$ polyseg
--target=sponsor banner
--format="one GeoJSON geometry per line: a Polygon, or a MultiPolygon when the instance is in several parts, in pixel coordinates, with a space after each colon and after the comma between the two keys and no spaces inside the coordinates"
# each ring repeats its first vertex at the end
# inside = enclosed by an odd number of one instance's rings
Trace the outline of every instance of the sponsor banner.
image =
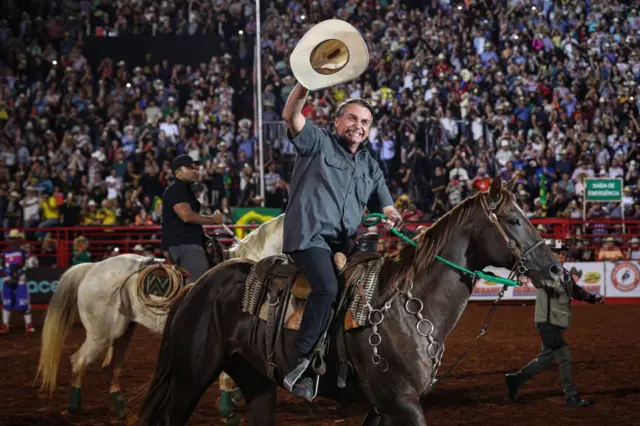
{"type": "Polygon", "coordinates": [[[605,289],[606,275],[604,262],[568,262],[564,264],[565,269],[569,271],[577,284],[583,288],[588,292],[595,295],[605,295],[605,289]]]}
{"type": "Polygon", "coordinates": [[[54,292],[56,291],[59,279],[66,270],[65,268],[60,268],[40,267],[29,269],[25,272],[26,282],[30,296],[30,303],[33,305],[48,304],[54,292]]]}
{"type": "MultiPolygon", "coordinates": [[[[485,281],[482,279],[478,279],[472,293],[470,300],[494,300],[498,297],[503,285],[485,281]]],[[[484,271],[487,272],[491,272],[501,277],[507,278],[510,271],[504,268],[487,267],[484,271]]],[[[502,300],[507,300],[511,298],[512,289],[510,286],[505,292],[502,300]]]]}
{"type": "Polygon", "coordinates": [[[622,261],[620,262],[606,262],[606,297],[619,298],[640,298],[640,264],[635,261],[622,261]]]}
{"type": "MultiPolygon", "coordinates": [[[[601,262],[596,263],[594,262],[568,262],[563,265],[572,275],[576,283],[592,294],[603,295],[605,290],[605,265],[601,262]]],[[[499,293],[502,288],[502,284],[489,283],[484,280],[478,279],[472,293],[471,300],[494,300],[498,297],[499,293]]],[[[510,287],[506,290],[502,300],[535,300],[536,294],[536,289],[528,278],[523,287],[510,287]]],[[[503,278],[507,278],[510,271],[504,268],[487,267],[484,271],[490,271],[503,278]]]]}
{"type": "MultiPolygon", "coordinates": [[[[232,212],[232,219],[234,224],[239,225],[260,225],[278,216],[282,213],[282,210],[277,208],[266,208],[255,207],[251,208],[234,208],[232,212]]],[[[242,239],[251,232],[251,229],[241,228],[236,228],[235,232],[238,238],[242,239]]]]}

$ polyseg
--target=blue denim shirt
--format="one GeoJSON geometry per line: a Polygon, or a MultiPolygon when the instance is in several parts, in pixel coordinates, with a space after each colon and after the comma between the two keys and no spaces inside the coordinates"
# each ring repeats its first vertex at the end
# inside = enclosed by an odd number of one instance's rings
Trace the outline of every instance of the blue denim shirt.
{"type": "Polygon", "coordinates": [[[359,226],[365,206],[372,212],[382,212],[383,207],[392,206],[393,201],[378,163],[362,145],[354,155],[338,136],[316,126],[307,120],[301,132],[295,137],[290,139],[297,153],[290,185],[290,198],[286,211],[284,222],[283,252],[288,253],[313,247],[329,248],[328,241],[345,239],[355,235],[359,226]]]}

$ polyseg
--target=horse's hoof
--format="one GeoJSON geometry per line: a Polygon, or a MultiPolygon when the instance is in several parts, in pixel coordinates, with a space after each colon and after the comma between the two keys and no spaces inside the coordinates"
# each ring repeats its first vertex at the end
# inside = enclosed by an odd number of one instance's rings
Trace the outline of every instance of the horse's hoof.
{"type": "Polygon", "coordinates": [[[80,415],[81,411],[80,409],[68,407],[67,409],[62,411],[61,414],[61,415],[65,417],[78,415],[79,413],[80,415]]]}
{"type": "Polygon", "coordinates": [[[78,414],[81,410],[81,399],[82,401],[81,392],[81,388],[73,387],[72,386],[70,394],[70,401],[68,409],[68,412],[72,414],[78,414]]]}
{"type": "Polygon", "coordinates": [[[224,424],[235,426],[240,424],[241,418],[241,416],[237,413],[232,413],[226,417],[223,421],[224,424]]]}
{"type": "Polygon", "coordinates": [[[121,420],[125,419],[129,411],[126,406],[123,395],[120,391],[110,392],[110,396],[112,400],[114,411],[117,417],[121,420]]]}
{"type": "Polygon", "coordinates": [[[121,423],[126,426],[134,426],[136,425],[138,420],[137,416],[133,415],[134,414],[129,414],[123,419],[121,419],[121,423]]]}

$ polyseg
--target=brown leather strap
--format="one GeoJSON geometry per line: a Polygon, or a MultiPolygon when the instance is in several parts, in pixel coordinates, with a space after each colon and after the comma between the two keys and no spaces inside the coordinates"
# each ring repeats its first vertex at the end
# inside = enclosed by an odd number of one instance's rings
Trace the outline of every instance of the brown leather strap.
{"type": "Polygon", "coordinates": [[[276,323],[277,312],[282,304],[279,298],[278,290],[276,286],[272,286],[268,294],[267,301],[269,305],[267,321],[265,333],[267,358],[267,373],[270,378],[274,380],[274,366],[275,368],[274,359],[274,334],[276,323]]]}

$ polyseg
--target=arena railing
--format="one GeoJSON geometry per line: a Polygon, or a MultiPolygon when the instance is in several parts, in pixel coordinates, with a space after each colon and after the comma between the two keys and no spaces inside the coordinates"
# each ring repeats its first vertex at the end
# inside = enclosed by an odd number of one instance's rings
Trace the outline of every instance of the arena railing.
{"type": "MultiPolygon", "coordinates": [[[[26,239],[19,244],[30,244],[34,253],[48,264],[66,268],[71,264],[74,239],[83,235],[89,242],[89,249],[93,261],[100,260],[107,256],[122,253],[132,253],[138,244],[160,258],[162,254],[160,248],[161,230],[159,226],[78,226],[70,227],[18,229],[25,234],[26,239]]],[[[589,220],[585,221],[559,218],[532,219],[543,238],[560,239],[567,242],[570,249],[595,251],[601,248],[603,240],[608,237],[614,237],[617,246],[627,255],[627,250],[631,248],[631,238],[640,238],[640,220],[589,220]]],[[[395,252],[398,248],[398,239],[390,235],[378,226],[375,230],[379,239],[379,248],[387,252],[395,252]]],[[[215,235],[224,246],[234,244],[234,238],[218,226],[205,227],[209,235],[215,235]]],[[[259,225],[228,225],[241,238],[244,232],[254,229],[259,225]]],[[[419,226],[430,226],[430,222],[408,222],[404,230],[411,235],[419,226]]],[[[10,229],[0,227],[0,250],[4,250],[10,229]]],[[[369,229],[361,227],[359,236],[370,233],[369,229]]]]}

